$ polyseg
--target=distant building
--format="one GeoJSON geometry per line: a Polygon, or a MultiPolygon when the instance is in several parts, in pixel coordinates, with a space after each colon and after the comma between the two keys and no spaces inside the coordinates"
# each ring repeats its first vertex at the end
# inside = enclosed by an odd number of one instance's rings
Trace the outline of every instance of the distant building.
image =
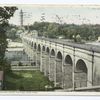
{"type": "Polygon", "coordinates": [[[34,29],[31,33],[32,37],[38,37],[38,32],[35,30],[34,29]]]}
{"type": "Polygon", "coordinates": [[[5,55],[8,60],[11,60],[14,59],[12,60],[21,59],[23,55],[23,49],[24,51],[23,46],[23,44],[22,43],[12,42],[8,42],[8,48],[6,50],[5,55]]]}
{"type": "Polygon", "coordinates": [[[30,31],[26,31],[20,34],[20,38],[21,38],[26,35],[29,37],[33,37],[34,38],[38,37],[38,32],[35,30],[32,31],[28,32],[30,31]]]}
{"type": "Polygon", "coordinates": [[[100,42],[100,36],[99,36],[97,41],[100,42]]]}

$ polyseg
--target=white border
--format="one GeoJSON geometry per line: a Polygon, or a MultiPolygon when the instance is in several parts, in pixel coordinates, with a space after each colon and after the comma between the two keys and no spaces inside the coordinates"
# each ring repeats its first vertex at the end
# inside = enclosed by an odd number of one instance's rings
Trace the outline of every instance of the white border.
{"type": "MultiPolygon", "coordinates": [[[[83,100],[87,100],[85,99],[91,100],[95,100],[93,99],[98,100],[100,100],[100,97],[97,97],[97,95],[100,95],[100,93],[98,92],[94,93],[96,92],[84,92],[86,93],[80,92],[74,92],[76,93],[70,92],[72,93],[68,92],[67,93],[65,92],[57,92],[53,93],[55,92],[51,93],[47,92],[46,93],[42,92],[13,92],[5,91],[7,92],[1,91],[0,94],[0,99],[3,100],[62,100],[60,99],[64,100],[68,100],[66,99],[70,100],[68,99],[75,100],[81,100],[79,99],[83,100]],[[62,95],[64,96],[62,97],[49,96],[43,97],[45,96],[39,97],[40,93],[42,95],[57,95],[55,96],[59,95],[58,96],[62,95]],[[73,96],[72,96],[70,95],[85,95],[89,96],[87,97],[73,96]],[[69,95],[67,97],[67,98],[63,95],[69,95]],[[35,95],[37,96],[33,97],[33,95],[35,95]],[[95,97],[92,95],[96,95],[96,97],[95,97]],[[32,95],[32,96],[29,97],[29,95],[32,95]],[[91,95],[92,96],[90,96],[87,95],[91,95]],[[15,96],[16,95],[18,96],[15,96]],[[22,96],[23,95],[25,96],[22,96]]],[[[88,2],[88,0],[55,0],[56,1],[52,0],[1,0],[0,3],[1,4],[16,4],[14,5],[19,4],[83,4],[87,5],[90,4],[88,5],[100,4],[100,0],[89,0],[90,1],[92,2],[88,2]],[[82,3],[82,1],[85,1],[85,3],[82,3]],[[74,1],[78,1],[76,2],[72,2],[74,1]],[[79,1],[81,1],[81,3],[78,2],[79,1]],[[70,3],[67,2],[70,1],[70,3]],[[97,2],[99,1],[99,3],[97,2]]]]}

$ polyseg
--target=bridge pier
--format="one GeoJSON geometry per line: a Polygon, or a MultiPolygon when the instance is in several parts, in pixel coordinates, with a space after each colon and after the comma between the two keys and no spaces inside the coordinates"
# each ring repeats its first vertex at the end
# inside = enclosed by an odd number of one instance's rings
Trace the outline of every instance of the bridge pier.
{"type": "Polygon", "coordinates": [[[45,67],[46,75],[49,79],[49,56],[46,52],[45,54],[45,65],[46,63],[45,67]]]}
{"type": "Polygon", "coordinates": [[[82,87],[87,87],[88,85],[87,86],[88,78],[88,74],[89,74],[85,63],[81,60],[78,60],[77,64],[76,62],[75,73],[75,79],[74,77],[75,83],[75,88],[82,87]]]}
{"type": "MultiPolygon", "coordinates": [[[[92,64],[89,66],[88,66],[87,79],[87,87],[89,87],[93,86],[93,68],[91,68],[92,64]]],[[[100,84],[99,83],[99,85],[100,85],[100,84]]]]}
{"type": "Polygon", "coordinates": [[[61,59],[56,59],[56,87],[62,87],[63,76],[61,75],[63,75],[62,68],[62,63],[61,59]]]}
{"type": "Polygon", "coordinates": [[[34,65],[36,66],[37,65],[36,62],[37,62],[36,59],[37,55],[36,50],[33,50],[33,57],[34,65]]]}
{"type": "Polygon", "coordinates": [[[33,51],[32,47],[28,48],[30,49],[30,60],[33,60],[33,51]]]}
{"type": "Polygon", "coordinates": [[[43,72],[42,65],[42,50],[40,53],[40,71],[43,72]]]}
{"type": "Polygon", "coordinates": [[[71,88],[73,87],[72,72],[72,65],[68,64],[64,64],[64,89],[71,88]]]}
{"type": "Polygon", "coordinates": [[[47,66],[46,63],[47,65],[46,61],[46,57],[47,59],[46,55],[47,56],[45,52],[42,52],[42,71],[46,77],[47,75],[47,66]]]}
{"type": "Polygon", "coordinates": [[[36,63],[37,61],[36,66],[39,67],[41,66],[41,62],[39,61],[41,61],[40,56],[41,58],[41,54],[40,51],[37,51],[37,58],[35,59],[37,59],[36,63]]]}
{"type": "Polygon", "coordinates": [[[45,65],[44,67],[45,63],[44,65],[45,56],[44,58],[44,52],[42,50],[41,61],[42,61],[41,64],[42,72],[45,73],[45,65]]]}
{"type": "Polygon", "coordinates": [[[55,65],[56,67],[55,62],[55,56],[50,56],[50,78],[49,76],[50,81],[55,81],[55,77],[54,79],[55,75],[55,65]]]}

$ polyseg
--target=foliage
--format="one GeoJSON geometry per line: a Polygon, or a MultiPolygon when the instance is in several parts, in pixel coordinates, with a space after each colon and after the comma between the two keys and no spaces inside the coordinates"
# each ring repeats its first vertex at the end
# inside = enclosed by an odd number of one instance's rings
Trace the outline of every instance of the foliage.
{"type": "Polygon", "coordinates": [[[5,83],[6,88],[4,89],[9,90],[13,90],[28,91],[45,91],[46,90],[45,87],[46,85],[51,86],[53,87],[53,83],[49,81],[49,79],[43,75],[40,71],[15,71],[11,72],[7,74],[5,79],[7,79],[5,81],[6,85],[5,83]]]}
{"type": "Polygon", "coordinates": [[[18,9],[15,7],[11,7],[3,6],[5,7],[0,7],[0,69],[2,70],[6,69],[2,67],[5,67],[6,60],[5,57],[5,52],[7,45],[6,37],[7,39],[6,32],[8,26],[9,26],[8,22],[10,18],[14,15],[14,12],[18,9]]]}
{"type": "Polygon", "coordinates": [[[87,24],[89,25],[83,24],[83,25],[67,24],[62,24],[62,25],[57,23],[43,22],[35,22],[34,24],[29,26],[30,30],[37,30],[39,34],[37,35],[51,38],[56,38],[60,36],[65,37],[67,39],[73,39],[73,35],[74,37],[74,41],[77,42],[76,40],[76,36],[79,35],[80,35],[80,36],[82,40],[91,41],[97,40],[98,36],[100,36],[100,25],[95,25],[87,24]]]}
{"type": "Polygon", "coordinates": [[[11,39],[13,41],[17,42],[21,42],[20,35],[24,30],[25,29],[21,28],[18,26],[10,24],[8,28],[7,26],[7,31],[6,32],[7,38],[11,39]]]}
{"type": "Polygon", "coordinates": [[[22,66],[22,64],[23,63],[19,62],[18,66],[22,66]]]}
{"type": "Polygon", "coordinates": [[[14,28],[10,28],[12,29],[8,29],[7,34],[7,38],[12,39],[12,40],[16,38],[16,36],[17,30],[14,28]]]}
{"type": "Polygon", "coordinates": [[[79,34],[77,35],[76,36],[76,42],[81,42],[81,38],[79,34]]]}
{"type": "Polygon", "coordinates": [[[11,7],[3,6],[5,7],[0,7],[0,21],[1,23],[0,24],[4,24],[4,26],[6,22],[7,24],[8,20],[9,19],[14,15],[14,13],[17,9],[17,8],[13,6],[11,7]]]}

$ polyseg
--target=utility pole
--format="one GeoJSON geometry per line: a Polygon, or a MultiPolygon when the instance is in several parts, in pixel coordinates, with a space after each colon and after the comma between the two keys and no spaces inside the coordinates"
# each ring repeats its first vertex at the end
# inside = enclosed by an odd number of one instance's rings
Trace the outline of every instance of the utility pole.
{"type": "MultiPolygon", "coordinates": [[[[31,16],[32,15],[27,12],[23,12],[23,10],[21,9],[19,14],[20,16],[20,27],[23,28],[23,22],[25,25],[25,20],[29,19],[31,16]]],[[[30,31],[29,28],[29,23],[28,23],[27,27],[28,33],[30,31]]]]}
{"type": "Polygon", "coordinates": [[[23,27],[23,12],[21,8],[20,15],[20,26],[23,27]]]}
{"type": "Polygon", "coordinates": [[[41,20],[40,18],[41,22],[43,22],[45,21],[45,13],[42,13],[41,16],[41,20]]]}

